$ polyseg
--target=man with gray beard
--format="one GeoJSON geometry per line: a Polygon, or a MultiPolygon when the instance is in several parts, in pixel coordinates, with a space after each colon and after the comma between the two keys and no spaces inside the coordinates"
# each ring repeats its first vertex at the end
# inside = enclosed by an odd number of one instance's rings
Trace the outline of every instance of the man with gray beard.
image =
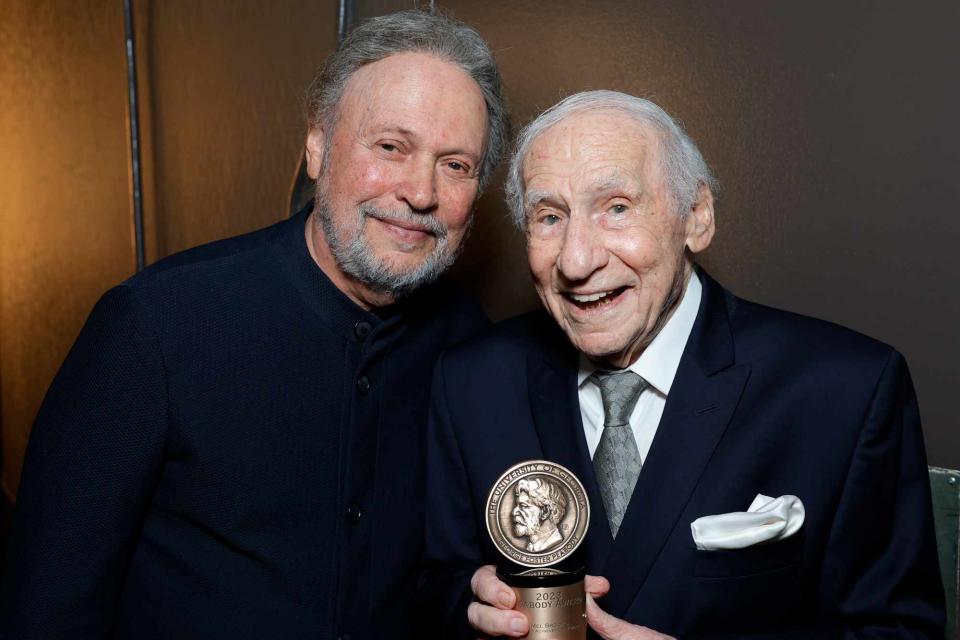
{"type": "Polygon", "coordinates": [[[207,245],[167,258],[110,291],[99,301],[49,391],[32,433],[21,484],[4,593],[2,628],[10,638],[179,638],[406,638],[422,632],[409,606],[422,539],[424,434],[430,376],[438,351],[480,330],[487,323],[476,304],[437,277],[454,262],[470,227],[474,203],[501,155],[509,125],[494,59],[480,36],[467,26],[440,16],[411,11],[369,20],[354,31],[320,71],[308,94],[307,173],[317,181],[316,205],[269,229],[207,245]]]}

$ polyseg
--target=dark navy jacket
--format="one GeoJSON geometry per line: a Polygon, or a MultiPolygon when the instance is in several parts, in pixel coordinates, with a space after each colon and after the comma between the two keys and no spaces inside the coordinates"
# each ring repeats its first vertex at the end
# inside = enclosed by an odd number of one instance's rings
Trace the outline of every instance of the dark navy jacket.
{"type": "Polygon", "coordinates": [[[476,332],[487,324],[477,305],[442,282],[378,316],[357,308],[323,276],[306,251],[303,213],[268,229],[194,249],[161,262],[107,293],[98,303],[48,392],[31,436],[18,499],[4,599],[4,626],[9,638],[239,639],[408,637],[413,626],[410,609],[415,566],[422,548],[424,436],[430,375],[439,350],[476,332]]]}
{"type": "Polygon", "coordinates": [[[915,395],[903,357],[889,347],[840,327],[739,300],[701,272],[703,301],[617,539],[611,537],[583,433],[577,395],[577,355],[552,320],[540,312],[504,323],[442,356],[434,377],[428,457],[427,568],[422,581],[423,592],[447,622],[445,637],[474,637],[465,626],[469,576],[477,566],[502,560],[486,534],[484,506],[488,490],[504,470],[525,459],[548,459],[568,467],[585,482],[592,508],[584,552],[588,573],[607,576],[613,588],[599,604],[616,616],[683,639],[701,636],[754,637],[943,638],[944,606],[937,561],[926,464],[915,395]],[[797,535],[775,543],[737,550],[701,551],[696,549],[689,524],[698,517],[746,510],[757,495],[797,495],[806,507],[806,521],[797,535]]]}

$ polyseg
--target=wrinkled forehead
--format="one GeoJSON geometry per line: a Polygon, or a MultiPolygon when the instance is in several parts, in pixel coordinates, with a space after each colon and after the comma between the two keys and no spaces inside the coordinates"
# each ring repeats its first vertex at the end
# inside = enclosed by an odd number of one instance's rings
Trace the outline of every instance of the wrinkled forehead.
{"type": "Polygon", "coordinates": [[[538,134],[530,143],[522,160],[522,176],[525,189],[530,189],[542,178],[558,178],[576,179],[580,187],[600,190],[620,186],[625,181],[645,175],[654,166],[659,155],[659,135],[649,126],[618,110],[600,109],[571,114],[538,134]]]}
{"type": "Polygon", "coordinates": [[[483,149],[488,122],[486,103],[479,85],[470,75],[455,63],[429,53],[411,51],[398,53],[361,67],[352,74],[340,99],[339,112],[341,120],[361,129],[392,126],[422,135],[428,133],[442,141],[471,146],[470,151],[480,153],[483,149]]]}

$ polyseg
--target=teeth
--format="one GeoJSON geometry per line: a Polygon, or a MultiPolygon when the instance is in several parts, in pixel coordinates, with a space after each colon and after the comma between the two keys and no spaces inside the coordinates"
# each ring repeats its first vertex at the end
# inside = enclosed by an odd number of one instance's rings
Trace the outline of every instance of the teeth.
{"type": "Polygon", "coordinates": [[[577,302],[582,303],[593,302],[601,299],[613,293],[612,291],[606,291],[587,295],[569,294],[572,299],[577,302]]]}

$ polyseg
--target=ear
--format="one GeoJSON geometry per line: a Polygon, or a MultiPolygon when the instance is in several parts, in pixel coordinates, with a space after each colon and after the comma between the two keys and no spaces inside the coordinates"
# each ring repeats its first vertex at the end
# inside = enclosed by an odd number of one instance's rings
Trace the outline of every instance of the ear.
{"type": "Polygon", "coordinates": [[[695,254],[705,250],[710,244],[715,233],[714,204],[712,192],[706,184],[701,184],[699,188],[698,199],[691,209],[687,214],[686,221],[686,247],[695,254]]]}
{"type": "Polygon", "coordinates": [[[321,172],[326,141],[326,136],[324,130],[320,127],[310,128],[305,143],[305,153],[307,164],[307,174],[312,180],[317,180],[321,172]]]}

